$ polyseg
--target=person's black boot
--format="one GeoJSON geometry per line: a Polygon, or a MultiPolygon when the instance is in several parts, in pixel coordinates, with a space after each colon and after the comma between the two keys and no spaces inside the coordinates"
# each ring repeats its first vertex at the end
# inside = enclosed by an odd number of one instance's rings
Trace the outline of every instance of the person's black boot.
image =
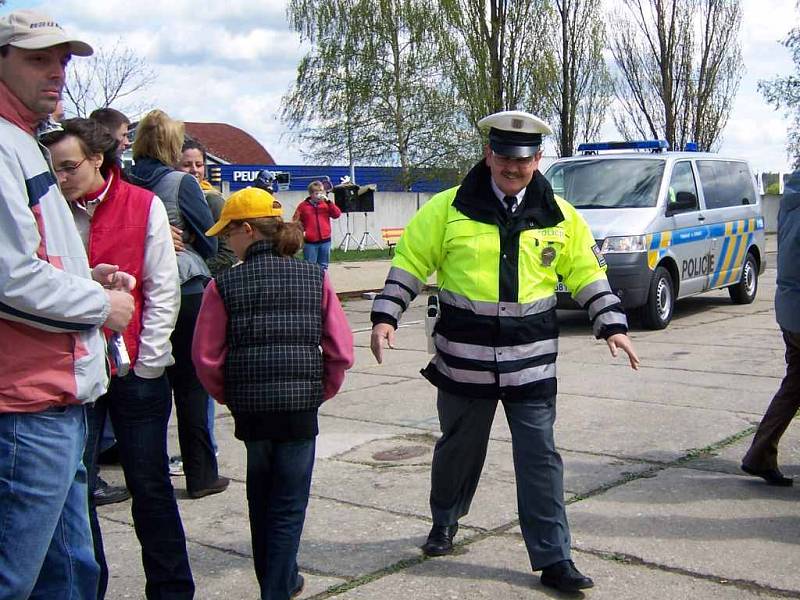
{"type": "Polygon", "coordinates": [[[434,524],[431,529],[426,542],[421,548],[424,554],[429,557],[442,556],[452,553],[453,547],[453,539],[458,529],[458,523],[451,525],[438,525],[434,524]]]}
{"type": "Polygon", "coordinates": [[[564,560],[548,566],[542,569],[541,578],[541,583],[545,586],[553,588],[565,592],[575,592],[593,587],[594,583],[592,579],[585,576],[577,570],[572,560],[564,560]]]}

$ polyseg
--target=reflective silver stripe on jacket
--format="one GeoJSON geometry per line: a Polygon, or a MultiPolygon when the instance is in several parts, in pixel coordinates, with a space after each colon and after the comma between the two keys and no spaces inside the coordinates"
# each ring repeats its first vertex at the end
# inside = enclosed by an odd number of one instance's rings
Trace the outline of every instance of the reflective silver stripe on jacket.
{"type": "Polygon", "coordinates": [[[514,386],[521,386],[533,382],[556,377],[556,362],[550,363],[516,371],[512,373],[499,373],[499,383],[501,387],[514,386]]]}
{"type": "Polygon", "coordinates": [[[404,309],[401,305],[386,299],[380,298],[376,298],[372,306],[372,312],[378,312],[387,314],[399,321],[400,318],[404,309]]]}
{"type": "Polygon", "coordinates": [[[453,368],[447,365],[441,357],[437,353],[431,361],[431,364],[435,366],[439,372],[451,380],[459,383],[476,384],[495,384],[495,376],[493,372],[484,370],[466,370],[453,368]]]}
{"type": "Polygon", "coordinates": [[[544,355],[558,353],[558,339],[545,340],[512,346],[495,347],[464,343],[451,341],[439,334],[434,334],[436,349],[450,355],[459,358],[482,361],[495,361],[499,362],[520,360],[544,355]]]}
{"type": "Polygon", "coordinates": [[[412,290],[414,295],[419,294],[423,287],[424,283],[408,272],[398,267],[391,267],[386,279],[398,282],[412,290]]]}
{"type": "Polygon", "coordinates": [[[574,297],[577,302],[584,308],[591,298],[596,295],[603,292],[611,292],[611,289],[606,278],[602,278],[589,284],[581,289],[574,297]]]}
{"type": "Polygon", "coordinates": [[[612,325],[624,325],[627,329],[627,320],[624,313],[614,311],[610,311],[598,315],[593,324],[593,332],[596,337],[598,337],[601,330],[605,327],[612,325]]]}
{"type": "Polygon", "coordinates": [[[590,320],[594,320],[597,315],[601,310],[620,303],[619,298],[613,294],[607,294],[598,298],[587,307],[590,320]]]}
{"type": "Polygon", "coordinates": [[[520,317],[525,317],[545,312],[555,307],[557,302],[555,294],[533,302],[527,303],[501,302],[491,302],[471,300],[459,294],[446,290],[441,290],[438,294],[440,302],[483,316],[520,317]]]}
{"type": "Polygon", "coordinates": [[[408,306],[414,297],[408,290],[408,289],[398,284],[387,282],[381,293],[383,295],[394,297],[402,301],[406,307],[408,306]]]}
{"type": "Polygon", "coordinates": [[[399,321],[402,314],[414,298],[422,289],[424,283],[406,271],[397,267],[391,267],[386,279],[385,285],[378,298],[374,300],[371,311],[384,313],[399,321]],[[388,296],[397,299],[402,305],[398,303],[380,296],[388,296]]]}

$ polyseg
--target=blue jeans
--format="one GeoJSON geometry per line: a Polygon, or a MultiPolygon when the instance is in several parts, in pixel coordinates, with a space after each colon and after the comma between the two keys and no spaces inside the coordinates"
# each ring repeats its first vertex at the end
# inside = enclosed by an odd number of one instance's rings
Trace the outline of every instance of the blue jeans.
{"type": "Polygon", "coordinates": [[[329,263],[331,245],[331,241],[329,241],[316,243],[304,242],[303,251],[304,259],[309,262],[319,264],[322,269],[327,270],[329,263]]]}
{"type": "MultiPolygon", "coordinates": [[[[119,446],[120,460],[127,485],[132,497],[131,509],[136,533],[142,549],[142,559],[146,580],[145,594],[148,599],[191,599],[195,593],[182,524],[169,475],[167,448],[167,428],[172,402],[169,384],[166,375],[153,379],[140,378],[132,371],[124,377],[112,377],[109,389],[102,399],[107,405],[119,446]]],[[[88,505],[96,520],[94,503],[88,505]]],[[[102,429],[98,423],[97,432],[102,429]]]]}
{"type": "Polygon", "coordinates": [[[298,575],[297,556],[310,490],[310,486],[315,454],[315,438],[288,442],[279,442],[267,440],[245,442],[247,451],[247,496],[255,572],[260,586],[262,600],[286,600],[296,588],[298,575]]]}
{"type": "Polygon", "coordinates": [[[23,600],[29,598],[55,600],[95,599],[97,590],[98,568],[94,556],[87,512],[87,489],[86,472],[81,461],[86,438],[86,419],[83,405],[55,408],[37,413],[0,413],[0,596],[5,600],[23,600]]]}

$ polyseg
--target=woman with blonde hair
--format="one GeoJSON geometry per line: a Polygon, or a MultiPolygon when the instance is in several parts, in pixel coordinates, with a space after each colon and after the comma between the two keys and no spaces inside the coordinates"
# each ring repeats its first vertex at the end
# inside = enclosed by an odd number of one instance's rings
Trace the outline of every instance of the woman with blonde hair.
{"type": "Polygon", "coordinates": [[[192,498],[199,498],[224,491],[228,485],[228,479],[220,476],[207,422],[207,394],[197,377],[191,359],[191,343],[204,288],[211,276],[205,261],[215,255],[217,250],[216,240],[204,234],[215,223],[198,181],[191,175],[174,169],[181,156],[184,139],[184,127],[182,122],[174,120],[161,110],[153,110],[138,123],[133,148],[134,165],[130,174],[131,182],[155,193],[164,203],[171,224],[181,237],[176,242],[178,268],[181,287],[181,305],[176,326],[171,339],[175,364],[167,369],[176,405],[179,441],[188,496],[192,498]]]}

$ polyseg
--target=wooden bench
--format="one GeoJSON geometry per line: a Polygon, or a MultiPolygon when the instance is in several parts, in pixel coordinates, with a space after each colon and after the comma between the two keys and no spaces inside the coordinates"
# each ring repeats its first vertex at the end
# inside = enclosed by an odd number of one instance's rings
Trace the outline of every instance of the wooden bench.
{"type": "Polygon", "coordinates": [[[400,227],[398,228],[382,228],[381,231],[382,238],[384,242],[389,249],[391,254],[393,253],[393,249],[396,245],[402,235],[404,231],[404,228],[400,227]]]}

